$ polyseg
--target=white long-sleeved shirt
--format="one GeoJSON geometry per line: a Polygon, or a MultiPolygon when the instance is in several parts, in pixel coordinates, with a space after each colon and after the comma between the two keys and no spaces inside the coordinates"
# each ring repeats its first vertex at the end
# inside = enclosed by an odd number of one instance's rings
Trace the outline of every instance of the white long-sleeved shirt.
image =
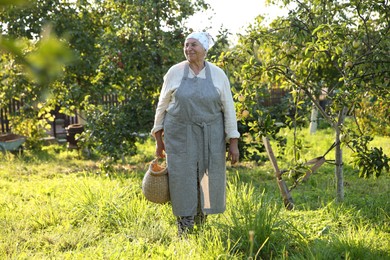
{"type": "MultiPolygon", "coordinates": [[[[234,104],[230,87],[230,84],[226,75],[220,68],[210,62],[206,62],[209,67],[213,83],[217,90],[220,96],[222,105],[221,109],[224,115],[224,121],[226,140],[228,141],[232,138],[239,138],[240,134],[237,129],[237,122],[234,104]]],[[[177,89],[180,85],[183,77],[185,65],[189,61],[184,61],[171,67],[164,77],[164,82],[161,91],[155,115],[154,125],[151,131],[152,137],[158,131],[162,129],[166,111],[175,104],[175,94],[177,89]]],[[[206,71],[204,67],[197,76],[189,67],[189,72],[188,77],[191,78],[198,77],[204,79],[206,78],[206,71]]]]}

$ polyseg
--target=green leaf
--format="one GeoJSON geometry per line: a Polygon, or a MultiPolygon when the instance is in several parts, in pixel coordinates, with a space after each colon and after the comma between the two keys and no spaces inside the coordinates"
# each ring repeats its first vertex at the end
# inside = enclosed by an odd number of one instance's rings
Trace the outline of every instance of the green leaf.
{"type": "Polygon", "coordinates": [[[0,48],[1,48],[21,58],[23,57],[22,49],[18,43],[20,41],[18,41],[14,39],[10,39],[3,36],[0,36],[0,48]]]}
{"type": "Polygon", "coordinates": [[[29,3],[29,1],[27,0],[0,0],[0,6],[18,5],[25,5],[29,3]]]}

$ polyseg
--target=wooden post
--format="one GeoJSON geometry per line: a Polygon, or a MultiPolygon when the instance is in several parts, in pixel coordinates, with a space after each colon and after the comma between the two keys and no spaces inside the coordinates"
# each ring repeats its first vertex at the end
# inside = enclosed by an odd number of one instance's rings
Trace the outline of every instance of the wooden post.
{"type": "Polygon", "coordinates": [[[291,195],[284,180],[282,180],[281,173],[279,168],[271,146],[269,141],[267,137],[263,136],[262,139],[266,149],[267,153],[275,172],[275,175],[279,189],[281,193],[284,203],[285,207],[289,210],[292,210],[294,206],[294,203],[291,195]]]}
{"type": "MultiPolygon", "coordinates": [[[[315,164],[306,172],[304,177],[303,177],[302,181],[307,181],[307,180],[310,176],[313,173],[321,166],[326,162],[325,157],[322,156],[315,159],[313,163],[315,164]]],[[[310,162],[309,162],[305,164],[310,164],[310,162]]]]}
{"type": "Polygon", "coordinates": [[[315,134],[317,130],[317,128],[318,122],[317,124],[318,116],[318,109],[313,103],[312,107],[310,123],[309,129],[309,133],[311,134],[315,134]]]}

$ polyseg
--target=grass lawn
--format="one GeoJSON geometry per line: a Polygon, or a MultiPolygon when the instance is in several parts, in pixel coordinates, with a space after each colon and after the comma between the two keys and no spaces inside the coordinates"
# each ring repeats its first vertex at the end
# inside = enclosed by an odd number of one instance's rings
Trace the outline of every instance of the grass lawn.
{"type": "MultiPolygon", "coordinates": [[[[336,194],[333,164],[325,164],[304,183],[297,186],[291,193],[295,203],[295,209],[290,211],[284,208],[274,176],[273,169],[268,161],[258,164],[244,162],[234,166],[228,165],[228,186],[227,209],[224,214],[210,216],[205,226],[184,238],[178,238],[175,221],[169,204],[157,205],[144,200],[141,190],[141,182],[149,161],[153,159],[154,143],[149,139],[139,146],[139,155],[129,158],[127,164],[118,164],[110,174],[104,173],[96,161],[81,158],[78,153],[59,146],[46,147],[42,153],[32,154],[27,150],[22,158],[8,154],[0,158],[0,259],[7,259],[376,259],[390,259],[390,174],[385,172],[377,179],[362,179],[358,177],[358,170],[350,166],[351,152],[348,148],[344,149],[345,200],[342,204],[335,201],[336,194]]],[[[321,130],[315,135],[310,136],[304,132],[299,132],[305,141],[305,160],[322,155],[332,143],[332,133],[328,130],[321,130]]],[[[376,137],[372,144],[376,146],[381,146],[386,154],[390,155],[390,138],[376,137]]],[[[281,168],[287,168],[290,162],[286,159],[279,161],[281,168]]],[[[286,137],[291,141],[291,132],[285,132],[286,137]]],[[[326,159],[332,160],[333,151],[328,154],[326,159]]],[[[292,151],[287,148],[286,155],[291,156],[292,151]]]]}

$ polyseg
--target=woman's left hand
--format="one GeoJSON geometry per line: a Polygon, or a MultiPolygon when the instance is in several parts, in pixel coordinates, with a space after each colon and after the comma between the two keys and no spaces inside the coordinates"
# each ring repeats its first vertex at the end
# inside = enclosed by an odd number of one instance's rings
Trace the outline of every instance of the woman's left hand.
{"type": "Polygon", "coordinates": [[[230,159],[232,164],[234,164],[238,162],[239,160],[239,155],[238,142],[238,138],[234,138],[230,139],[230,140],[228,156],[228,159],[230,159]]]}

